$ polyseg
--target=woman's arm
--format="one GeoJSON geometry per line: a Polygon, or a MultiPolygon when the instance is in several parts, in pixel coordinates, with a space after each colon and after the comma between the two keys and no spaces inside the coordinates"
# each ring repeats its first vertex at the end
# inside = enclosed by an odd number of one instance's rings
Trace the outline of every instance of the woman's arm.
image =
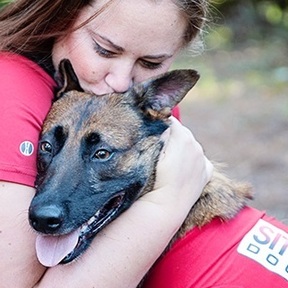
{"type": "Polygon", "coordinates": [[[0,181],[0,236],[0,253],[1,257],[0,262],[0,286],[7,288],[21,288],[32,287],[33,283],[36,283],[44,273],[45,268],[38,263],[35,252],[35,233],[33,233],[28,223],[28,208],[31,200],[35,192],[33,188],[27,186],[6,182],[0,181]]]}
{"type": "Polygon", "coordinates": [[[155,189],[138,200],[131,207],[96,236],[91,246],[86,253],[73,263],[64,266],[60,265],[48,269],[44,276],[36,287],[54,288],[59,287],[80,287],[119,288],[136,287],[139,282],[162,252],[182,223],[191,207],[198,198],[203,188],[212,175],[212,165],[205,158],[202,149],[189,130],[184,127],[176,120],[172,118],[172,127],[163,137],[168,138],[157,168],[157,178],[155,189]]]}

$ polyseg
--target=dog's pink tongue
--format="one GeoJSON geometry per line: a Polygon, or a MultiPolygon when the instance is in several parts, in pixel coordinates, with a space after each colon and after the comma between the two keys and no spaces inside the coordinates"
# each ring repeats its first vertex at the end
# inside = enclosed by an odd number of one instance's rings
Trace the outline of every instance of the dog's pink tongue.
{"type": "Polygon", "coordinates": [[[78,240],[79,232],[78,230],[70,233],[66,235],[58,236],[38,235],[36,239],[36,251],[39,262],[43,265],[47,267],[51,267],[55,266],[66,256],[74,249],[77,244],[78,240]]]}

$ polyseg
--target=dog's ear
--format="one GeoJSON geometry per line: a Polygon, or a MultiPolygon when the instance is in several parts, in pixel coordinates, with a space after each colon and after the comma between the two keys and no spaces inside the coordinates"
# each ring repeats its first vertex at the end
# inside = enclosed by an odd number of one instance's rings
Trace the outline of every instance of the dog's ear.
{"type": "Polygon", "coordinates": [[[78,78],[75,73],[71,63],[68,59],[63,59],[62,61],[61,59],[58,69],[58,73],[60,73],[56,76],[59,86],[61,87],[59,91],[57,93],[55,98],[57,100],[62,97],[62,95],[66,92],[73,90],[79,91],[80,92],[84,92],[84,91],[80,85],[79,82],[78,78]]]}
{"type": "Polygon", "coordinates": [[[200,77],[197,71],[188,69],[186,70],[176,70],[165,73],[157,77],[148,80],[142,83],[135,85],[132,89],[134,90],[137,104],[140,109],[147,115],[155,119],[163,119],[168,118],[171,114],[172,109],[181,101],[188,92],[196,83],[200,77]]]}

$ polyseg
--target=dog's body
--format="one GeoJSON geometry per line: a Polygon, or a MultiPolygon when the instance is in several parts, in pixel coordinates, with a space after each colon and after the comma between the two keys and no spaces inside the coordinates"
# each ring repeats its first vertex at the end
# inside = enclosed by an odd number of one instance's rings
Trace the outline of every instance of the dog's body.
{"type": "MultiPolygon", "coordinates": [[[[39,146],[38,163],[38,176],[36,182],[37,192],[29,209],[29,220],[34,229],[46,235],[37,238],[38,259],[46,266],[53,266],[59,263],[68,263],[85,251],[98,231],[118,216],[121,212],[130,207],[137,198],[153,189],[157,162],[163,144],[160,140],[161,134],[168,128],[171,109],[179,102],[198,80],[198,74],[192,70],[182,70],[169,72],[159,77],[133,87],[127,92],[123,94],[114,93],[97,97],[92,94],[83,92],[69,62],[63,61],[60,68],[64,76],[65,83],[58,99],[54,104],[45,122],[39,146]],[[53,260],[50,256],[48,246],[53,246],[53,260]],[[56,242],[66,249],[56,248],[56,242]]],[[[246,204],[247,199],[252,198],[248,185],[236,183],[215,171],[212,179],[205,188],[200,198],[192,208],[185,222],[173,239],[183,236],[193,225],[202,226],[216,217],[226,220],[233,218],[246,204]]]]}

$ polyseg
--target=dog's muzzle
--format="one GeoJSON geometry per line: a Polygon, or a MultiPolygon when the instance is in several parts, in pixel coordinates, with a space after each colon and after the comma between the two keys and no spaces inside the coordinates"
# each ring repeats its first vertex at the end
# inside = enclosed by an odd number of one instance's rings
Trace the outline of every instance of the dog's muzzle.
{"type": "Polygon", "coordinates": [[[36,250],[38,259],[43,266],[52,267],[60,263],[63,264],[69,263],[80,255],[86,250],[93,239],[98,232],[115,218],[116,218],[121,211],[125,198],[125,192],[119,193],[108,201],[86,222],[77,229],[67,234],[57,234],[62,225],[65,218],[61,209],[54,205],[43,207],[35,207],[31,206],[29,210],[29,220],[31,225],[36,231],[40,232],[36,240],[36,250]]]}

